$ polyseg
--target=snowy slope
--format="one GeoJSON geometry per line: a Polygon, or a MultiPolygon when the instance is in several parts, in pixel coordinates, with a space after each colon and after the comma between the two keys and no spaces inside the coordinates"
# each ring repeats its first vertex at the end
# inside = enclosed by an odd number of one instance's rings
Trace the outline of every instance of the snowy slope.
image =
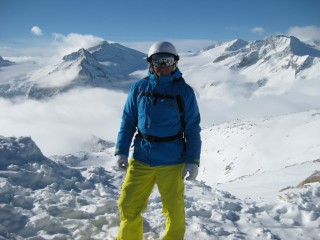
{"type": "MultiPolygon", "coordinates": [[[[92,167],[90,158],[86,160],[87,167],[78,167],[75,161],[73,168],[62,163],[58,163],[46,158],[32,140],[28,137],[12,138],[0,137],[0,221],[0,236],[4,239],[59,239],[114,239],[118,230],[119,220],[117,209],[117,200],[121,183],[124,176],[112,168],[92,167]]],[[[230,193],[212,188],[202,182],[186,183],[186,204],[187,230],[185,238],[189,240],[200,239],[316,239],[319,235],[319,208],[320,184],[315,184],[299,190],[295,189],[287,190],[280,194],[280,198],[271,204],[259,203],[239,200],[230,193]]],[[[148,210],[143,214],[145,218],[144,227],[145,239],[159,239],[163,232],[164,224],[164,218],[161,212],[161,200],[159,194],[155,188],[150,198],[148,210]]],[[[100,158],[105,162],[113,161],[108,154],[93,153],[92,158],[100,158]]]]}
{"type": "Polygon", "coordinates": [[[252,119],[244,119],[217,125],[209,128],[202,131],[202,138],[203,142],[202,153],[201,173],[199,175],[199,179],[205,181],[206,183],[231,192],[238,197],[259,200],[271,201],[275,199],[281,189],[292,186],[297,186],[299,182],[313,173],[316,169],[320,169],[320,111],[310,111],[270,118],[252,119]]]}
{"type": "Polygon", "coordinates": [[[204,172],[205,170],[204,178],[208,182],[222,183],[223,182],[233,181],[246,175],[251,175],[257,173],[281,169],[292,165],[315,160],[320,158],[320,111],[311,111],[271,118],[240,120],[217,125],[209,128],[202,131],[203,144],[202,153],[204,172]],[[214,165],[212,161],[218,162],[214,165]]]}

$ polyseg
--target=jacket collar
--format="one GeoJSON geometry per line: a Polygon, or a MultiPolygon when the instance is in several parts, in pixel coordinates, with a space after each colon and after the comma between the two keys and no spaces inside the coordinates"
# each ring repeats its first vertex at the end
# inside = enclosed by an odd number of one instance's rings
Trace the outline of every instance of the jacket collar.
{"type": "Polygon", "coordinates": [[[160,84],[164,84],[171,83],[174,79],[178,79],[182,77],[182,74],[178,68],[176,68],[176,69],[171,75],[165,76],[161,76],[160,78],[154,73],[149,70],[148,73],[149,78],[151,82],[155,84],[159,83],[160,84]]]}

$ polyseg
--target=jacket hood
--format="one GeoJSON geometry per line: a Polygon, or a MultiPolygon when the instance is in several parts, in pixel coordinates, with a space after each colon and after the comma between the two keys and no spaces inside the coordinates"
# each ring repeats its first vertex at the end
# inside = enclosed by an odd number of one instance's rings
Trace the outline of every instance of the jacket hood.
{"type": "Polygon", "coordinates": [[[167,76],[161,76],[159,77],[154,73],[149,70],[148,73],[148,75],[151,81],[157,83],[163,84],[172,82],[174,79],[178,79],[182,77],[182,74],[178,68],[176,68],[176,70],[169,75],[167,76]]]}

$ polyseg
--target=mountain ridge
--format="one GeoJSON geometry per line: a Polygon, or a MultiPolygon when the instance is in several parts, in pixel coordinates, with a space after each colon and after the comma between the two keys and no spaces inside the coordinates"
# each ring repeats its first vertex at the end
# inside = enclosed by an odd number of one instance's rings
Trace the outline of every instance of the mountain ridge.
{"type": "Polygon", "coordinates": [[[282,35],[278,35],[276,36],[269,36],[266,40],[262,40],[254,41],[245,45],[239,49],[235,48],[231,53],[227,53],[220,56],[213,60],[213,63],[218,63],[236,55],[241,55],[241,61],[236,64],[229,64],[229,68],[245,68],[255,64],[259,61],[268,61],[273,55],[279,58],[287,57],[291,55],[301,57],[306,56],[310,59],[319,58],[320,56],[320,51],[310,45],[302,42],[295,37],[289,37],[282,35]]]}
{"type": "MultiPolygon", "coordinates": [[[[104,41],[96,46],[86,49],[82,49],[64,56],[60,61],[25,75],[23,82],[19,82],[19,78],[6,81],[6,85],[0,85],[0,96],[7,97],[11,97],[23,93],[29,98],[33,98],[37,99],[48,98],[75,88],[82,87],[121,88],[126,91],[130,88],[130,81],[137,80],[131,73],[140,70],[147,69],[147,64],[144,53],[128,48],[117,43],[111,43],[104,41]],[[125,82],[129,84],[122,84],[125,82]]],[[[238,71],[242,74],[248,76],[249,82],[247,85],[252,85],[251,89],[258,93],[257,89],[266,89],[269,91],[282,92],[274,88],[279,78],[283,81],[292,82],[288,85],[288,89],[296,79],[300,80],[320,77],[320,73],[316,69],[320,69],[320,51],[312,46],[302,42],[298,38],[281,35],[267,37],[267,39],[250,42],[240,39],[236,39],[228,42],[215,44],[204,49],[196,54],[192,55],[194,59],[204,56],[201,61],[206,65],[210,64],[217,68],[226,67],[231,70],[238,71]]]]}

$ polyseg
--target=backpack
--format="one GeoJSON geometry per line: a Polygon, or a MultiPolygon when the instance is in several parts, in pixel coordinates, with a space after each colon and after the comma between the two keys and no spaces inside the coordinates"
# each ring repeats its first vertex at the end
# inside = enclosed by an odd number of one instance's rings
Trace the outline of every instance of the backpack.
{"type": "MultiPolygon", "coordinates": [[[[143,134],[138,128],[138,134],[143,138],[149,141],[154,142],[164,142],[171,141],[179,139],[183,139],[184,143],[184,151],[186,147],[186,143],[184,133],[185,126],[184,109],[184,104],[181,95],[177,94],[179,95],[160,94],[156,92],[142,92],[138,95],[145,97],[154,97],[153,104],[156,105],[159,98],[170,99],[175,99],[177,103],[179,111],[181,127],[181,131],[177,134],[172,136],[164,137],[160,137],[143,134]]],[[[172,80],[177,83],[182,81],[185,82],[185,80],[182,77],[172,80]]],[[[148,80],[149,80],[149,77],[144,78],[148,80]]]]}

